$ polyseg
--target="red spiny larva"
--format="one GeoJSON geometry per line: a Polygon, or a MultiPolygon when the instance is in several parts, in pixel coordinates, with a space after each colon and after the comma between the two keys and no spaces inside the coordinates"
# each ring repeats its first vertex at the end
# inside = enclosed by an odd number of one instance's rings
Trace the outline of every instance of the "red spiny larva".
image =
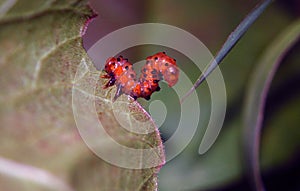
{"type": "Polygon", "coordinates": [[[144,98],[148,101],[154,91],[159,91],[160,89],[158,82],[163,79],[167,82],[170,87],[176,84],[178,80],[179,76],[179,70],[176,64],[176,60],[170,57],[164,52],[160,52],[146,58],[146,63],[143,67],[141,73],[140,78],[136,80],[136,74],[133,68],[131,63],[126,59],[121,56],[117,58],[112,57],[107,59],[104,70],[107,74],[100,77],[103,78],[109,78],[109,81],[105,84],[103,88],[107,88],[111,86],[116,85],[117,87],[117,91],[114,97],[114,101],[122,94],[130,95],[132,98],[136,99],[140,97],[144,98]]]}

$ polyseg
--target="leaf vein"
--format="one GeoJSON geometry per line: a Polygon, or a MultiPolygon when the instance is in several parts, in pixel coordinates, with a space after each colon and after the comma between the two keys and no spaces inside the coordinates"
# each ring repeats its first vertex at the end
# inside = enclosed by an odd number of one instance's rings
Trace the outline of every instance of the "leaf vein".
{"type": "Polygon", "coordinates": [[[38,78],[41,70],[41,66],[44,60],[45,59],[51,54],[54,52],[60,47],[72,41],[73,41],[77,40],[81,38],[80,35],[75,35],[77,36],[66,39],[62,41],[56,46],[55,46],[41,56],[37,62],[34,70],[33,79],[31,86],[32,89],[34,89],[37,85],[38,78]]]}

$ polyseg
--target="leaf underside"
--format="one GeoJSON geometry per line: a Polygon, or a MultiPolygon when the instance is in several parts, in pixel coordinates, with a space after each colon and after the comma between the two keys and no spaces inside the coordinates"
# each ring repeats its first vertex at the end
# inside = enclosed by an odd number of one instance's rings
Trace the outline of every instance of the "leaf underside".
{"type": "MultiPolygon", "coordinates": [[[[106,82],[99,78],[100,72],[95,69],[82,46],[82,41],[81,37],[85,29],[85,23],[95,15],[84,1],[48,1],[37,0],[33,1],[0,1],[0,125],[1,130],[0,139],[0,190],[119,190],[157,190],[157,173],[164,160],[161,138],[155,125],[147,113],[135,102],[122,95],[114,104],[110,101],[115,88],[104,90],[100,87],[106,82]],[[84,95],[93,96],[97,116],[107,133],[119,143],[132,148],[149,148],[158,147],[158,155],[162,162],[159,166],[150,168],[133,170],[118,167],[105,162],[89,150],[78,132],[74,118],[72,107],[72,93],[74,93],[74,87],[84,95]],[[142,123],[147,127],[154,129],[153,133],[145,134],[137,134],[124,129],[114,115],[116,111],[123,114],[121,118],[126,124],[129,129],[142,123]],[[89,70],[78,81],[74,80],[78,67],[84,61],[89,70]],[[43,181],[37,171],[45,173],[48,181],[43,181]]],[[[104,143],[103,147],[109,149],[109,145],[104,143]]]]}

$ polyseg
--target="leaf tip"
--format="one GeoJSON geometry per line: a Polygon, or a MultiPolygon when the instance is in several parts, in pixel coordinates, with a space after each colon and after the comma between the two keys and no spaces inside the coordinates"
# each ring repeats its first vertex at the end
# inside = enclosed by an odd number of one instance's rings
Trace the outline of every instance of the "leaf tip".
{"type": "Polygon", "coordinates": [[[81,29],[80,33],[81,37],[84,36],[84,35],[86,32],[88,26],[92,21],[92,20],[98,16],[98,13],[94,10],[90,4],[89,2],[87,5],[87,6],[90,11],[90,13],[84,23],[81,29]]]}

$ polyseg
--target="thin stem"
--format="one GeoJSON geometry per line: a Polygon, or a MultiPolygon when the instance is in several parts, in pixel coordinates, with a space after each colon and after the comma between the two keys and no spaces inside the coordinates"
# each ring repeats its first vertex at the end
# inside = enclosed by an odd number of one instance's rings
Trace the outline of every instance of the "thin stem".
{"type": "Polygon", "coordinates": [[[265,107],[267,96],[269,92],[272,81],[278,68],[286,54],[289,52],[300,39],[300,19],[297,20],[289,26],[275,39],[272,42],[266,50],[262,58],[258,62],[257,66],[253,72],[246,94],[244,113],[244,127],[243,138],[245,154],[244,155],[248,174],[251,182],[250,182],[257,191],[264,191],[264,185],[260,173],[260,164],[259,159],[261,134],[263,126],[264,114],[265,107]]]}
{"type": "Polygon", "coordinates": [[[180,102],[183,103],[186,98],[205,80],[208,76],[221,62],[236,44],[238,41],[245,33],[248,29],[259,16],[263,13],[266,8],[273,0],[264,0],[264,1],[257,5],[252,12],[249,13],[245,18],[229,36],[224,44],[215,57],[200,76],[191,89],[182,97],[180,102]]]}

